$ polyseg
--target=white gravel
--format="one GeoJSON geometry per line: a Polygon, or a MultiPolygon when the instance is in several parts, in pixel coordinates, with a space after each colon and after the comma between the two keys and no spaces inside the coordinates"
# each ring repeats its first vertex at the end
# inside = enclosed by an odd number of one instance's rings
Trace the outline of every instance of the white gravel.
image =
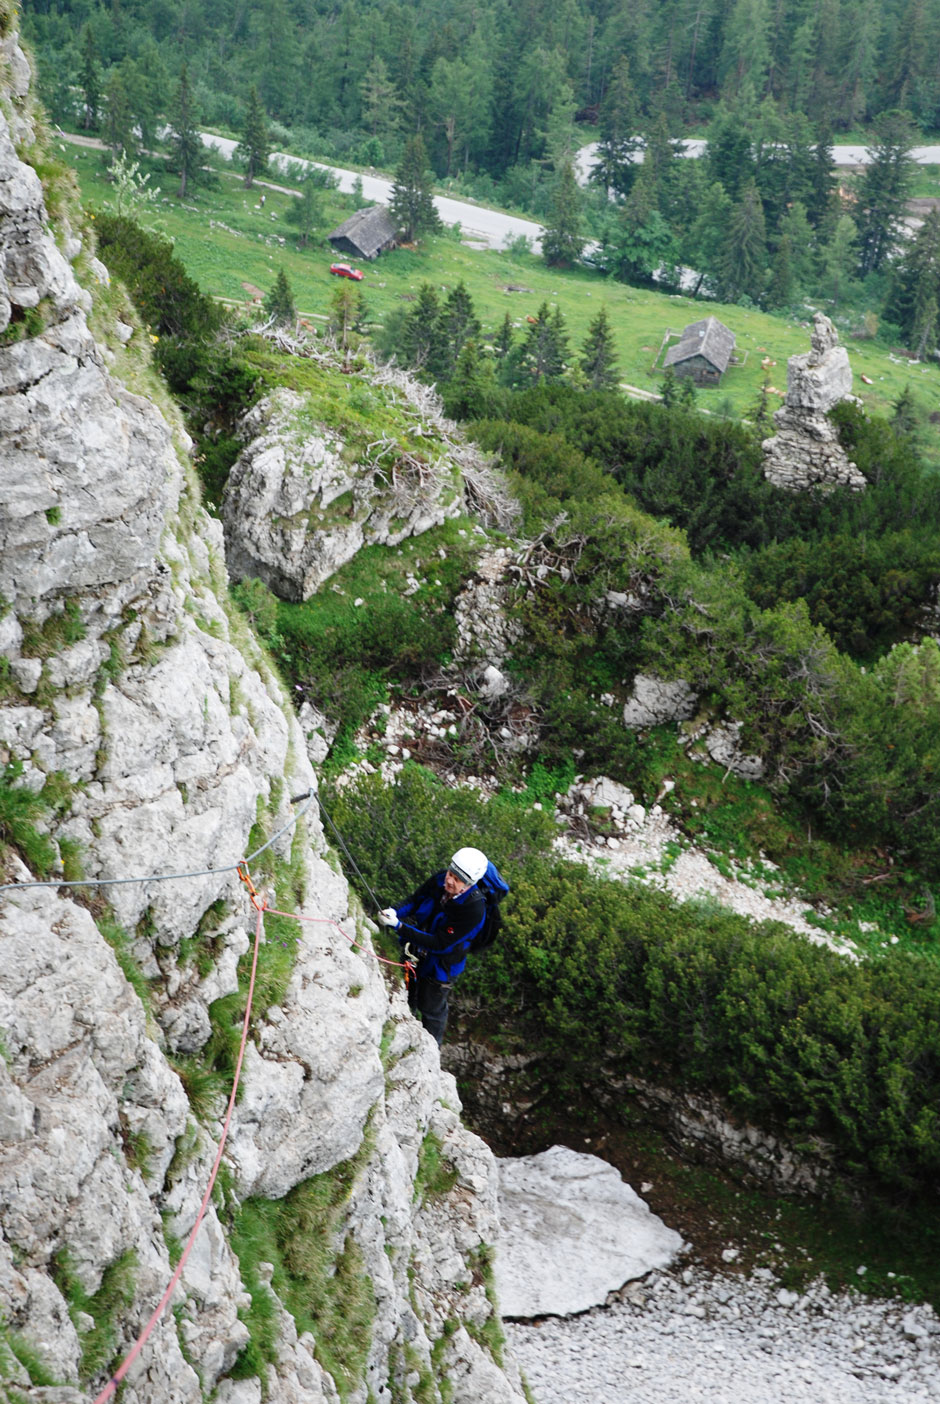
{"type": "Polygon", "coordinates": [[[934,1404],[940,1396],[940,1323],[931,1308],[870,1300],[856,1295],[833,1295],[820,1280],[801,1294],[783,1289],[767,1269],[758,1269],[748,1278],[716,1276],[700,1268],[651,1273],[643,1282],[628,1285],[613,1304],[565,1319],[547,1318],[538,1323],[506,1323],[507,1337],[537,1404],[755,1404],[934,1404]]]}

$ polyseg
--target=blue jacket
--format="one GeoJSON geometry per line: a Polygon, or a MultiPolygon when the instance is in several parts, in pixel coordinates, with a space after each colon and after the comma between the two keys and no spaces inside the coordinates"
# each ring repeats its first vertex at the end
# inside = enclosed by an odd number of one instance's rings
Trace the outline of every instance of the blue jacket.
{"type": "Polygon", "coordinates": [[[416,970],[419,978],[431,978],[447,983],[457,978],[465,967],[469,944],[484,925],[486,914],[485,899],[476,884],[457,896],[445,901],[444,882],[446,869],[431,877],[395,911],[403,925],[397,930],[400,944],[409,943],[413,951],[421,951],[416,970]]]}

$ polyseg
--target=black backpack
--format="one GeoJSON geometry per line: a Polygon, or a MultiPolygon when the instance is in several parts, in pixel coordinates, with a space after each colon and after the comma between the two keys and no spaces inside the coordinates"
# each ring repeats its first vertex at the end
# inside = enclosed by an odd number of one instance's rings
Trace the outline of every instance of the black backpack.
{"type": "Polygon", "coordinates": [[[484,897],[486,909],[483,925],[480,930],[473,938],[468,947],[470,953],[479,953],[488,949],[497,938],[502,926],[502,918],[500,904],[510,889],[493,863],[489,861],[486,873],[477,885],[484,897]]]}

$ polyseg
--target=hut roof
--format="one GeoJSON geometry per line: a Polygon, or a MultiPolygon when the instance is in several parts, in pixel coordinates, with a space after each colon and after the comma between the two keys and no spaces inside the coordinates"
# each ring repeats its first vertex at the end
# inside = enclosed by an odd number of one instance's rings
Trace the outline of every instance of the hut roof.
{"type": "Polygon", "coordinates": [[[700,355],[721,372],[726,370],[735,346],[735,335],[713,315],[686,326],[679,341],[667,351],[664,360],[664,368],[700,355]]]}
{"type": "Polygon", "coordinates": [[[330,240],[345,239],[354,244],[361,252],[364,257],[372,258],[383,248],[395,240],[397,231],[386,206],[378,205],[358,210],[327,236],[330,240]]]}

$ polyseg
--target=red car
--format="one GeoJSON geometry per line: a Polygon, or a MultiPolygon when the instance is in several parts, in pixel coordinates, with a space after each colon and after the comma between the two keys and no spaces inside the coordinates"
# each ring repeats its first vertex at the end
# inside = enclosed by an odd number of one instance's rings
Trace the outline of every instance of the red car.
{"type": "Polygon", "coordinates": [[[363,272],[345,263],[333,263],[330,267],[329,273],[359,281],[364,277],[363,272]]]}

